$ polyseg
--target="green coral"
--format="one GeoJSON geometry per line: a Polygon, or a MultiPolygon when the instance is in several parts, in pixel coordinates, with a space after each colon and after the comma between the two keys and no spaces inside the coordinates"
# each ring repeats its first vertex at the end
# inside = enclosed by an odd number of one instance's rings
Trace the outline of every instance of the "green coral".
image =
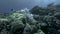
{"type": "Polygon", "coordinates": [[[0,34],[60,34],[60,9],[59,9],[60,7],[59,7],[60,5],[52,5],[51,3],[49,6],[46,7],[46,8],[42,8],[38,6],[36,6],[30,10],[30,13],[28,13],[28,15],[25,13],[25,11],[18,10],[18,11],[12,12],[13,13],[7,14],[5,15],[5,14],[0,14],[0,34]],[[29,17],[32,14],[33,16],[29,17]],[[55,9],[56,7],[57,9],[55,9]],[[33,17],[31,18],[31,17],[33,17]],[[58,8],[57,8],[58,7],[58,8]],[[30,14],[30,15],[29,14],[30,14]]]}

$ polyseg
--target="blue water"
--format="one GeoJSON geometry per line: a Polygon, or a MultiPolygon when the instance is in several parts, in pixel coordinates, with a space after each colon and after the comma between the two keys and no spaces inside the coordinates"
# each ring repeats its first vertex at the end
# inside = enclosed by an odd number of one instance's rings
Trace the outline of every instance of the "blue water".
{"type": "Polygon", "coordinates": [[[12,12],[9,10],[13,8],[15,10],[19,10],[25,8],[31,9],[33,7],[37,5],[44,7],[48,5],[47,4],[54,2],[56,4],[60,3],[60,0],[0,0],[0,14],[1,12],[5,13],[12,12]]]}

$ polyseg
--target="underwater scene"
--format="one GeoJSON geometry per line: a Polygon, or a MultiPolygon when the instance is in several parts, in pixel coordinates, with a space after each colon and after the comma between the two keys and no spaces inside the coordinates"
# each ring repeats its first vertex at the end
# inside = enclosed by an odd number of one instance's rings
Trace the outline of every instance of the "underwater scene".
{"type": "Polygon", "coordinates": [[[60,0],[0,0],[0,34],[60,34],[60,0]]]}

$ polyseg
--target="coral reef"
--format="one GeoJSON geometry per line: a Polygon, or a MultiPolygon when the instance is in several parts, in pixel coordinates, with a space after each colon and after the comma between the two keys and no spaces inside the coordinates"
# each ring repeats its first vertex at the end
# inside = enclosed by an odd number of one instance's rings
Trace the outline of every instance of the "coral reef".
{"type": "Polygon", "coordinates": [[[48,5],[48,6],[44,8],[37,6],[36,6],[33,8],[29,10],[25,9],[27,10],[23,9],[25,10],[19,10],[8,14],[2,13],[4,14],[0,14],[0,34],[60,34],[60,5],[55,5],[52,4],[48,5]]]}

